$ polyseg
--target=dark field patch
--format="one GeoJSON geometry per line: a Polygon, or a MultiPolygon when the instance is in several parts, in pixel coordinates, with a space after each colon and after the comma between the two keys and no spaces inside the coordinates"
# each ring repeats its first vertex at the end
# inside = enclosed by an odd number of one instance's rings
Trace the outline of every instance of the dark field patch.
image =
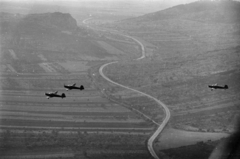
{"type": "Polygon", "coordinates": [[[131,127],[138,128],[148,127],[150,126],[146,123],[142,123],[138,124],[134,123],[118,123],[110,122],[106,123],[100,122],[77,122],[59,121],[53,121],[35,120],[37,121],[31,120],[12,119],[4,119],[1,124],[3,125],[14,126],[35,126],[54,127],[102,127],[123,128],[133,128],[131,127]]]}
{"type": "Polygon", "coordinates": [[[53,111],[21,111],[7,110],[1,109],[0,111],[17,112],[15,113],[22,112],[26,113],[43,114],[53,114],[64,115],[81,116],[91,116],[95,117],[104,116],[119,116],[121,117],[130,116],[134,114],[131,112],[69,112],[53,111]]]}

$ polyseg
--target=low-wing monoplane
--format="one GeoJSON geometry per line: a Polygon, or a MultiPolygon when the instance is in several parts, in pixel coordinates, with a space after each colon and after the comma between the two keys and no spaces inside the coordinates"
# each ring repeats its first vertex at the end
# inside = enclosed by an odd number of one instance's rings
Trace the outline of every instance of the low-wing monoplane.
{"type": "Polygon", "coordinates": [[[228,85],[221,86],[216,83],[217,84],[208,85],[209,88],[211,88],[211,90],[216,89],[228,89],[228,85]]]}
{"type": "Polygon", "coordinates": [[[46,95],[48,99],[54,97],[65,98],[66,96],[63,92],[60,96],[58,93],[57,95],[58,91],[55,92],[51,92],[45,93],[45,97],[46,95]]]}
{"type": "Polygon", "coordinates": [[[71,85],[65,85],[64,83],[64,89],[65,87],[67,91],[70,90],[75,89],[84,90],[84,86],[82,85],[79,87],[76,86],[76,83],[75,83],[71,85]]]}

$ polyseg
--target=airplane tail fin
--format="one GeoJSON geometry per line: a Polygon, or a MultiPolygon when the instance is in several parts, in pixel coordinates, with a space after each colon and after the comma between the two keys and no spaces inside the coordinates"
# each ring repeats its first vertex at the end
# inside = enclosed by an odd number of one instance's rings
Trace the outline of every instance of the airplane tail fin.
{"type": "Polygon", "coordinates": [[[228,85],[225,85],[224,88],[227,89],[228,89],[228,85]]]}
{"type": "Polygon", "coordinates": [[[80,87],[80,90],[84,90],[84,86],[82,84],[80,87]]]}
{"type": "Polygon", "coordinates": [[[65,93],[62,93],[62,96],[60,97],[65,98],[66,97],[65,93]]]}

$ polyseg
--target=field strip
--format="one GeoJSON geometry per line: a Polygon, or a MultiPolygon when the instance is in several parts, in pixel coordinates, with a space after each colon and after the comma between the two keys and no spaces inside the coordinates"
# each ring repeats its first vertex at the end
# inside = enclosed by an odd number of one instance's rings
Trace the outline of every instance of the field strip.
{"type": "Polygon", "coordinates": [[[129,44],[134,44],[134,43],[127,41],[115,39],[106,35],[105,37],[110,40],[117,42],[129,44]]]}
{"type": "MultiPolygon", "coordinates": [[[[158,125],[160,126],[158,128],[149,139],[147,145],[148,145],[148,149],[151,154],[155,159],[159,159],[159,158],[153,148],[153,143],[157,136],[162,132],[164,128],[167,124],[170,118],[170,112],[166,105],[164,103],[157,99],[147,94],[134,89],[123,85],[113,81],[106,76],[105,76],[103,72],[103,68],[109,65],[116,63],[118,63],[118,61],[114,61],[114,62],[107,63],[103,65],[99,68],[99,72],[102,77],[109,82],[124,88],[130,90],[131,90],[138,93],[146,96],[155,101],[162,107],[163,107],[166,114],[164,121],[160,124],[156,122],[141,112],[139,111],[137,112],[148,118],[149,118],[149,120],[158,125]]],[[[127,35],[119,34],[120,33],[113,31],[115,32],[109,31],[112,33],[118,34],[132,39],[138,43],[141,47],[141,50],[142,56],[136,59],[137,60],[139,60],[145,58],[145,48],[143,44],[138,40],[137,39],[127,35]]],[[[92,19],[90,18],[87,19],[82,22],[85,24],[87,24],[86,21],[92,19]]],[[[89,27],[88,24],[87,26],[89,27]]]]}
{"type": "MultiPolygon", "coordinates": [[[[102,107],[85,107],[81,108],[75,107],[65,107],[71,105],[63,105],[63,107],[61,107],[61,109],[59,113],[69,112],[74,114],[74,112],[81,113],[89,112],[100,113],[119,113],[130,112],[125,110],[128,110],[126,109],[121,109],[121,107],[112,109],[107,109],[107,110],[102,107]]],[[[40,106],[34,107],[30,105],[28,106],[18,106],[16,105],[12,106],[8,105],[8,107],[3,109],[6,111],[23,111],[28,110],[28,112],[33,111],[43,112],[47,112],[47,111],[51,113],[52,112],[56,112],[56,108],[58,108],[59,107],[52,106],[48,106],[44,107],[40,106]]]]}
{"type": "Polygon", "coordinates": [[[139,60],[145,58],[145,48],[143,44],[137,39],[131,36],[121,33],[118,32],[120,31],[114,30],[109,30],[101,29],[93,28],[88,25],[87,21],[92,20],[92,18],[89,18],[82,21],[83,25],[84,24],[89,28],[94,29],[92,30],[97,30],[106,32],[106,31],[111,33],[114,34],[115,34],[129,38],[133,40],[139,44],[141,48],[142,52],[141,50],[142,56],[136,59],[137,60],[139,60]]]}
{"type": "Polygon", "coordinates": [[[42,120],[38,120],[16,119],[2,119],[3,122],[2,125],[21,126],[39,126],[56,127],[54,126],[61,127],[78,127],[76,128],[83,127],[101,127],[106,128],[104,127],[119,128],[117,127],[126,128],[132,128],[132,127],[136,128],[140,128],[151,127],[151,125],[142,122],[138,123],[131,123],[127,121],[122,123],[123,122],[91,122],[85,121],[81,122],[69,121],[64,120],[62,121],[42,120]]]}
{"type": "Polygon", "coordinates": [[[0,109],[1,115],[3,115],[7,113],[10,114],[10,113],[14,114],[29,115],[33,115],[37,114],[42,115],[42,114],[46,115],[50,115],[54,116],[56,113],[56,115],[60,115],[69,116],[67,115],[85,117],[85,116],[90,117],[97,117],[95,118],[102,117],[107,117],[122,116],[130,118],[134,118],[135,117],[132,112],[128,110],[129,111],[123,112],[115,112],[111,111],[107,112],[91,112],[93,111],[87,112],[79,112],[73,111],[75,112],[68,111],[70,112],[60,111],[50,111],[52,112],[46,111],[28,111],[22,110],[24,111],[14,110],[0,109]]]}
{"type": "Polygon", "coordinates": [[[54,73],[58,72],[49,64],[51,63],[40,63],[39,66],[44,69],[45,72],[49,73],[56,72],[54,73]]]}
{"type": "Polygon", "coordinates": [[[21,154],[9,156],[4,156],[4,159],[17,159],[15,158],[22,159],[34,159],[32,158],[36,159],[49,158],[57,158],[55,157],[60,158],[64,157],[68,158],[71,157],[71,158],[75,156],[75,154],[73,153],[61,153],[63,152],[59,153],[48,154],[40,155],[29,155],[31,154],[27,155],[23,155],[21,154]]]}
{"type": "MultiPolygon", "coordinates": [[[[113,150],[115,151],[111,150],[108,150],[104,151],[104,153],[109,154],[122,154],[126,153],[131,154],[137,154],[135,153],[141,154],[145,154],[146,152],[146,150],[113,150]]],[[[91,151],[88,153],[95,154],[102,154],[102,151],[91,151]]]]}
{"type": "Polygon", "coordinates": [[[126,53],[120,50],[109,44],[104,41],[97,41],[98,44],[103,48],[110,54],[117,55],[122,55],[126,54],[126,53]]]}
{"type": "Polygon", "coordinates": [[[65,128],[59,127],[54,127],[38,126],[16,126],[4,125],[0,125],[1,128],[21,128],[19,129],[24,128],[34,128],[39,129],[43,128],[47,129],[51,128],[52,129],[58,129],[69,130],[67,129],[83,130],[87,129],[94,130],[102,129],[115,130],[150,130],[150,131],[154,129],[150,127],[148,128],[145,127],[141,128],[126,128],[128,127],[121,128],[117,127],[117,128],[99,127],[93,127],[95,128],[91,127],[63,127],[65,128]]]}
{"type": "Polygon", "coordinates": [[[41,60],[45,62],[48,61],[44,56],[43,54],[39,54],[38,56],[41,60]]]}
{"type": "Polygon", "coordinates": [[[228,103],[231,105],[227,105],[224,103],[225,104],[221,104],[209,107],[198,109],[196,109],[188,111],[183,111],[175,113],[173,116],[180,116],[188,114],[192,114],[201,112],[214,110],[219,109],[234,107],[240,103],[239,101],[234,102],[228,103]]]}
{"type": "Polygon", "coordinates": [[[113,118],[109,119],[100,119],[102,118],[90,119],[86,117],[84,118],[79,117],[81,118],[71,116],[67,116],[53,117],[49,115],[50,116],[29,116],[9,115],[1,115],[0,120],[7,119],[25,120],[29,120],[34,121],[32,120],[39,121],[49,121],[53,122],[57,121],[70,122],[79,122],[84,123],[82,122],[91,123],[114,123],[126,123],[137,124],[141,124],[142,122],[142,120],[132,119],[126,119],[121,120],[113,118]]]}
{"type": "Polygon", "coordinates": [[[13,51],[15,50],[10,49],[8,50],[10,54],[13,58],[14,60],[18,60],[18,59],[15,52],[13,51]]]}
{"type": "Polygon", "coordinates": [[[46,131],[57,130],[61,132],[69,133],[73,133],[73,131],[76,131],[99,132],[112,134],[113,133],[117,133],[130,134],[128,133],[141,135],[150,134],[153,130],[153,128],[122,128],[96,127],[92,128],[94,127],[59,127],[53,126],[55,127],[37,126],[16,126],[4,125],[0,125],[0,132],[4,132],[4,129],[9,129],[10,127],[13,131],[17,131],[21,132],[29,130],[32,132],[39,133],[41,133],[41,131],[46,131]]]}
{"type": "Polygon", "coordinates": [[[5,65],[7,66],[10,71],[11,69],[11,72],[17,73],[17,71],[9,64],[5,65]]]}

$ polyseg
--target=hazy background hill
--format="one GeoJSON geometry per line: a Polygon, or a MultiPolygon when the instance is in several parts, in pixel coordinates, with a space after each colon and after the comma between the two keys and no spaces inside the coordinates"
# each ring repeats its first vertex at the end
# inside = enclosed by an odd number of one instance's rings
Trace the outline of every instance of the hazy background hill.
{"type": "Polygon", "coordinates": [[[198,1],[189,4],[179,5],[160,11],[133,18],[128,19],[105,25],[127,31],[131,35],[141,38],[154,46],[148,49],[147,49],[149,56],[147,56],[153,60],[157,60],[180,63],[185,62],[182,66],[182,69],[178,67],[178,72],[184,71],[193,75],[200,75],[216,73],[239,68],[239,51],[240,13],[240,2],[236,1],[198,1]]]}
{"type": "Polygon", "coordinates": [[[87,37],[87,30],[83,28],[78,27],[76,20],[69,14],[67,13],[53,12],[55,13],[30,14],[28,15],[15,14],[7,13],[1,13],[1,32],[3,47],[23,49],[43,50],[50,51],[56,51],[68,53],[74,53],[80,55],[90,55],[100,57],[104,57],[107,55],[106,51],[96,44],[94,40],[87,37]]]}
{"type": "Polygon", "coordinates": [[[47,27],[51,27],[61,29],[59,30],[72,31],[76,31],[77,27],[78,29],[77,22],[69,13],[54,12],[54,13],[33,14],[31,14],[27,16],[23,19],[23,23],[33,23],[47,27]]]}
{"type": "MultiPolygon", "coordinates": [[[[136,18],[135,20],[140,21],[155,21],[167,19],[186,19],[196,21],[212,23],[240,23],[240,2],[234,1],[199,1],[191,3],[178,5],[161,11],[160,11],[148,14],[141,17],[136,18]]],[[[133,20],[135,19],[130,19],[133,20]]]]}
{"type": "Polygon", "coordinates": [[[135,17],[141,15],[149,13],[158,11],[173,6],[183,3],[187,3],[192,2],[197,0],[78,0],[60,1],[36,0],[32,1],[28,0],[20,1],[16,1],[2,0],[0,3],[0,10],[6,12],[16,13],[29,14],[37,13],[54,12],[67,12],[74,16],[73,17],[78,19],[85,14],[85,17],[89,15],[89,14],[93,15],[97,17],[104,15],[106,18],[106,13],[114,14],[117,19],[117,15],[125,18],[129,18],[129,16],[135,17]]]}

